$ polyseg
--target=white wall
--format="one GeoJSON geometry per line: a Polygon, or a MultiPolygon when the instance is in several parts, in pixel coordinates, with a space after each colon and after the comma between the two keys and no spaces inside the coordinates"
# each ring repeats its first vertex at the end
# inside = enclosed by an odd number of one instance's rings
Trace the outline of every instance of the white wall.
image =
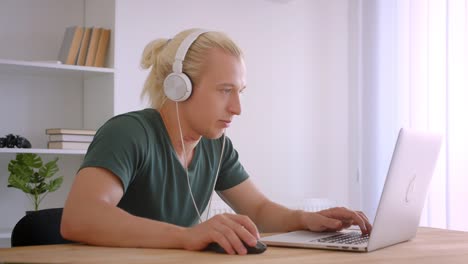
{"type": "Polygon", "coordinates": [[[184,0],[162,1],[146,0],[124,1],[117,0],[116,27],[116,50],[125,47],[126,52],[115,54],[115,66],[119,76],[115,81],[117,101],[126,100],[114,105],[121,106],[116,112],[120,113],[141,108],[146,105],[138,99],[147,73],[139,69],[139,59],[144,46],[153,39],[162,37],[167,38],[186,28],[199,27],[223,31],[232,37],[244,50],[246,57],[248,87],[243,99],[243,114],[234,123],[228,132],[240,154],[242,162],[260,188],[273,199],[283,201],[308,197],[326,197],[343,204],[347,203],[348,187],[348,83],[347,60],[348,38],[347,29],[348,5],[346,1],[334,0],[319,0],[313,1],[301,0],[285,1],[263,0],[245,1],[223,0],[202,0],[191,3],[190,8],[184,0]]]}

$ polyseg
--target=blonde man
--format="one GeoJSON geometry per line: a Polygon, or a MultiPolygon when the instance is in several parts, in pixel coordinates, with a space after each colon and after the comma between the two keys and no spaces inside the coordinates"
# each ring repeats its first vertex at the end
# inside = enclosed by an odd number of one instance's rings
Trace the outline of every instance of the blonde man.
{"type": "Polygon", "coordinates": [[[214,241],[230,254],[247,254],[246,246],[255,246],[259,237],[258,232],[280,232],[305,229],[314,231],[339,230],[358,224],[364,234],[370,232],[371,226],[363,213],[341,208],[334,208],[314,213],[288,209],[271,201],[256,188],[239,161],[238,155],[232,143],[224,134],[234,117],[241,114],[241,93],[246,88],[245,69],[242,52],[230,38],[220,32],[191,29],[179,33],[172,39],[158,39],[148,44],[143,53],[141,64],[143,68],[151,68],[142,93],[149,96],[152,108],[120,115],[111,119],[99,129],[87,153],[73,185],[63,211],[61,234],[68,239],[95,245],[130,247],[169,248],[181,248],[191,250],[202,250],[214,241]],[[217,215],[205,221],[200,215],[209,205],[213,189],[238,213],[217,215]],[[184,88],[181,100],[171,94],[172,89],[184,88]]]}

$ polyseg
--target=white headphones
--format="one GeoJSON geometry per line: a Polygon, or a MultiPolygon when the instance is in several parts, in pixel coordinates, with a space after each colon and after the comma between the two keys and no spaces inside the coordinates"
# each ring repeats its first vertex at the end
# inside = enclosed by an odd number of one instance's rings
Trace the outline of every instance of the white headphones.
{"type": "MultiPolygon", "coordinates": [[[[195,201],[191,187],[187,165],[187,159],[179,115],[178,103],[186,100],[190,97],[192,90],[192,83],[189,76],[182,72],[183,62],[188,51],[188,50],[197,38],[202,34],[208,32],[208,30],[196,30],[188,35],[181,43],[177,50],[172,68],[173,72],[166,77],[163,83],[165,95],[172,101],[176,102],[176,113],[180,138],[184,155],[185,171],[189,191],[193,204],[198,216],[199,223],[203,222],[200,211],[195,201]]],[[[215,190],[216,183],[218,178],[225,146],[226,134],[224,130],[222,146],[217,169],[213,186],[208,204],[207,210],[206,221],[209,217],[211,205],[212,195],[215,190]]]]}
{"type": "Polygon", "coordinates": [[[186,100],[190,97],[192,90],[192,84],[189,76],[183,73],[183,62],[188,51],[188,50],[196,39],[202,34],[208,32],[207,30],[197,30],[197,31],[190,33],[181,43],[176,53],[172,69],[174,71],[168,75],[165,79],[163,84],[164,88],[164,92],[167,97],[171,100],[177,102],[181,102],[186,100]]]}

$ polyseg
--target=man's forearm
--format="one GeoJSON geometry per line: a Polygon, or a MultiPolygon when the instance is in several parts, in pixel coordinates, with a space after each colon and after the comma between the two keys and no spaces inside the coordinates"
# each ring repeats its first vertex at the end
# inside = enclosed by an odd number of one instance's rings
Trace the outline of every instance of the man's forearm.
{"type": "Polygon", "coordinates": [[[301,210],[292,210],[281,205],[270,201],[267,201],[260,206],[255,217],[254,221],[262,232],[285,232],[289,231],[305,229],[303,217],[305,212],[301,210]]]}
{"type": "Polygon", "coordinates": [[[76,210],[66,212],[67,208],[64,209],[64,216],[62,220],[62,224],[61,231],[64,238],[75,241],[94,245],[124,247],[168,248],[183,248],[183,233],[185,228],[170,224],[134,216],[119,208],[105,204],[93,205],[93,208],[80,208],[76,210]]]}

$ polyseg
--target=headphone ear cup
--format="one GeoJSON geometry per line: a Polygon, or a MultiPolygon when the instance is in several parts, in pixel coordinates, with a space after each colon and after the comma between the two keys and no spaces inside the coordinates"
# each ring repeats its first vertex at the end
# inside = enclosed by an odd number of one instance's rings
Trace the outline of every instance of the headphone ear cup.
{"type": "Polygon", "coordinates": [[[186,100],[190,97],[192,90],[192,84],[190,78],[186,74],[182,73],[170,73],[165,79],[163,84],[164,88],[165,95],[171,100],[177,102],[181,102],[186,100]]]}

